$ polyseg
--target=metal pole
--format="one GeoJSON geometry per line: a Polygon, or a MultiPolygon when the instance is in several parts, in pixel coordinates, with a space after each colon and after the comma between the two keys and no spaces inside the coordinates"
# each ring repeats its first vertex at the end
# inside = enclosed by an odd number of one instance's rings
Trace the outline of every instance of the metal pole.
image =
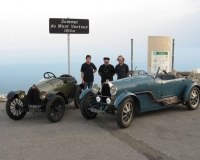
{"type": "MultiPolygon", "coordinates": [[[[70,76],[70,34],[68,34],[68,73],[70,76]]],[[[68,16],[67,18],[69,18],[68,16]]]]}
{"type": "Polygon", "coordinates": [[[131,39],[131,69],[133,72],[133,39],[131,39]]]}
{"type": "Polygon", "coordinates": [[[172,72],[174,69],[174,51],[175,43],[175,39],[173,39],[173,47],[172,60],[172,72]]]}
{"type": "Polygon", "coordinates": [[[70,34],[68,34],[68,73],[70,76],[70,34]]]}

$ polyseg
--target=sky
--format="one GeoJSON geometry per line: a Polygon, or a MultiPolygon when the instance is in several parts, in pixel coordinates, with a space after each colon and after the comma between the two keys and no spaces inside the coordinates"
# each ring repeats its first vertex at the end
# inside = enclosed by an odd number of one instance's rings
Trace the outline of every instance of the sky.
{"type": "MultiPolygon", "coordinates": [[[[175,70],[185,70],[189,71],[195,68],[200,68],[199,62],[200,56],[200,35],[199,31],[200,25],[200,1],[198,0],[118,0],[103,0],[99,1],[91,0],[59,0],[55,1],[51,0],[36,0],[32,1],[28,0],[0,0],[0,7],[0,66],[19,64],[37,64],[68,63],[68,59],[67,34],[49,34],[49,18],[70,18],[89,19],[89,25],[90,29],[89,34],[72,34],[70,37],[70,61],[74,63],[81,64],[85,62],[85,56],[89,53],[92,57],[92,62],[99,64],[103,63],[103,57],[107,56],[111,58],[110,63],[116,66],[117,62],[116,59],[118,55],[124,55],[126,64],[131,65],[131,38],[134,42],[133,59],[134,66],[147,66],[147,52],[148,36],[169,36],[175,39],[175,70]]],[[[76,66],[71,66],[72,70],[76,66]]]]}

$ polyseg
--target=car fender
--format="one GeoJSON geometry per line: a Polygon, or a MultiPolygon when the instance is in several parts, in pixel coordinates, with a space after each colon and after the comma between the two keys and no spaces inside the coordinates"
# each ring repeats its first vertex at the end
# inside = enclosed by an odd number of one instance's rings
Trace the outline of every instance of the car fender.
{"type": "Polygon", "coordinates": [[[73,89],[72,92],[71,98],[74,99],[76,99],[77,93],[80,86],[81,89],[85,88],[83,86],[83,84],[75,84],[73,89]]]}
{"type": "MultiPolygon", "coordinates": [[[[19,94],[22,90],[13,91],[15,90],[11,91],[7,94],[7,99],[11,99],[15,97],[14,96],[19,94]]],[[[23,90],[23,92],[24,92],[24,91],[23,90]]]]}
{"type": "Polygon", "coordinates": [[[61,96],[66,102],[66,99],[63,93],[61,92],[52,91],[48,93],[46,99],[49,100],[53,99],[56,95],[57,95],[61,96]]]}
{"type": "Polygon", "coordinates": [[[139,102],[139,100],[137,96],[133,93],[129,92],[124,92],[126,93],[123,93],[117,97],[117,98],[114,103],[114,106],[118,106],[122,101],[123,100],[127,97],[132,97],[130,98],[136,99],[134,98],[138,99],[139,102]]]}
{"type": "Polygon", "coordinates": [[[94,90],[91,88],[88,89],[83,91],[80,96],[79,99],[82,99],[86,94],[90,92],[94,94],[92,91],[94,90]]]}
{"type": "Polygon", "coordinates": [[[141,104],[139,99],[135,94],[130,92],[125,92],[127,93],[123,93],[119,96],[117,98],[114,103],[115,108],[117,109],[119,104],[127,97],[131,97],[134,101],[134,114],[136,115],[141,113],[141,104]]]}
{"type": "Polygon", "coordinates": [[[194,87],[198,87],[200,90],[200,86],[198,84],[194,83],[193,83],[189,85],[188,85],[184,92],[183,99],[184,103],[185,102],[189,101],[189,97],[191,89],[194,87]]]}

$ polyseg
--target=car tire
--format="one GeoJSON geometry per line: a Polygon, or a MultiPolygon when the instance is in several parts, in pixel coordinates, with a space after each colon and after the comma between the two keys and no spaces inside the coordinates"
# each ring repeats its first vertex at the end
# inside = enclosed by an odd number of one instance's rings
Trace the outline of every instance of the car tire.
{"type": "Polygon", "coordinates": [[[81,100],[80,105],[80,109],[82,114],[84,118],[89,119],[94,119],[97,115],[97,113],[94,113],[88,110],[88,109],[92,103],[96,102],[95,98],[93,94],[94,93],[89,92],[91,93],[86,94],[86,96],[82,99],[81,100]]]}
{"type": "Polygon", "coordinates": [[[65,102],[63,98],[61,96],[57,95],[55,97],[47,102],[46,110],[46,114],[49,121],[55,123],[53,122],[57,122],[61,120],[64,115],[65,111],[65,102]]]}
{"type": "Polygon", "coordinates": [[[134,115],[134,110],[133,112],[134,106],[134,102],[132,98],[125,98],[119,105],[117,109],[117,123],[120,128],[126,128],[130,126],[132,122],[134,115]]]}
{"type": "Polygon", "coordinates": [[[79,87],[77,92],[76,99],[74,101],[75,106],[78,110],[80,107],[80,99],[79,98],[82,92],[82,88],[80,87],[79,87]]]}
{"type": "Polygon", "coordinates": [[[26,112],[24,111],[22,111],[22,109],[24,105],[22,100],[18,98],[14,98],[7,100],[6,105],[6,112],[9,117],[14,120],[19,120],[23,118],[26,114],[26,112]]]}
{"type": "Polygon", "coordinates": [[[190,92],[189,97],[189,101],[187,102],[186,103],[187,108],[190,110],[194,110],[198,108],[199,107],[200,99],[200,92],[198,88],[197,87],[193,87],[190,92]]]}

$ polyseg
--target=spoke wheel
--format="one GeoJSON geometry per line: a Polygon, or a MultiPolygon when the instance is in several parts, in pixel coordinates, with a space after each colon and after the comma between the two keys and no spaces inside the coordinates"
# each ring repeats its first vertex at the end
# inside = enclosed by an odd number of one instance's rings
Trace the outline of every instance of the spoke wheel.
{"type": "Polygon", "coordinates": [[[80,108],[80,99],[79,98],[82,92],[81,86],[80,88],[79,86],[77,93],[75,101],[74,100],[75,106],[77,109],[80,108]]]}
{"type": "Polygon", "coordinates": [[[126,128],[129,127],[132,122],[134,116],[133,112],[134,114],[133,110],[134,102],[132,98],[125,98],[119,105],[117,111],[117,122],[118,126],[122,128],[126,128]]]}
{"type": "Polygon", "coordinates": [[[22,100],[18,98],[12,98],[14,99],[9,99],[6,103],[6,112],[9,117],[14,120],[19,120],[23,118],[26,114],[26,113],[27,112],[23,111],[24,107],[24,104],[22,100]]]}
{"type": "Polygon", "coordinates": [[[82,114],[84,118],[89,119],[94,119],[97,115],[97,113],[92,112],[89,110],[87,109],[89,108],[93,105],[91,104],[94,104],[96,101],[94,96],[93,93],[89,93],[82,99],[81,100],[80,105],[80,109],[82,114]]]}
{"type": "Polygon", "coordinates": [[[188,103],[187,101],[186,104],[187,108],[190,110],[194,110],[198,108],[200,100],[200,92],[198,88],[197,87],[193,87],[190,92],[189,99],[188,103]]]}
{"type": "Polygon", "coordinates": [[[47,117],[49,120],[49,121],[53,122],[57,122],[61,120],[64,115],[65,111],[65,103],[62,97],[58,95],[56,96],[51,100],[48,101],[46,108],[46,113],[47,117]]]}

